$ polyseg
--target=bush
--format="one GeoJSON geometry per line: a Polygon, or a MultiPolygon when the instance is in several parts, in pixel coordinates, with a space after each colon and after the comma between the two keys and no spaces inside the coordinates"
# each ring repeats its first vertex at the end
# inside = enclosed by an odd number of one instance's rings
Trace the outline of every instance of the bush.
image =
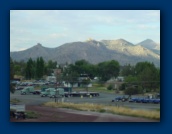
{"type": "Polygon", "coordinates": [[[126,86],[126,84],[124,83],[119,86],[119,90],[125,90],[126,86]]]}
{"type": "Polygon", "coordinates": [[[113,89],[113,85],[111,83],[107,88],[108,90],[112,90],[113,89]]]}

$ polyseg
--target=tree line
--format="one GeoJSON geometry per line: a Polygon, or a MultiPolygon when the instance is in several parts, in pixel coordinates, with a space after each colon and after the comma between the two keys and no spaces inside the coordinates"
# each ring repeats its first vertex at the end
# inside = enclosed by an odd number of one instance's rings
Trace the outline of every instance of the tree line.
{"type": "MultiPolygon", "coordinates": [[[[147,62],[139,62],[135,65],[125,64],[127,65],[121,66],[117,60],[106,61],[96,64],[92,64],[85,60],[79,60],[72,64],[67,64],[66,62],[66,67],[62,69],[61,65],[58,68],[61,68],[62,72],[61,75],[57,75],[57,81],[64,80],[69,82],[73,85],[77,80],[78,82],[78,77],[82,74],[87,74],[92,80],[95,76],[99,78],[99,82],[105,82],[110,79],[112,78],[116,78],[118,76],[124,76],[125,80],[123,84],[120,86],[120,90],[131,91],[128,89],[132,88],[133,89],[133,85],[138,88],[134,88],[135,89],[142,91],[150,89],[159,89],[160,87],[160,68],[157,68],[153,63],[147,62]]],[[[25,79],[39,79],[43,78],[44,75],[50,75],[54,72],[52,70],[57,68],[57,64],[57,62],[55,61],[50,60],[46,63],[42,57],[38,57],[36,60],[32,60],[30,57],[27,62],[22,62],[24,61],[19,62],[13,61],[11,57],[10,60],[10,78],[13,79],[14,74],[19,75],[21,75],[25,77],[25,79]]],[[[86,81],[85,79],[85,83],[86,83],[90,82],[88,80],[86,81]]]]}
{"type": "Polygon", "coordinates": [[[56,67],[57,65],[57,61],[54,61],[50,60],[47,62],[46,63],[42,57],[39,57],[35,60],[34,60],[31,58],[29,58],[27,62],[22,61],[18,62],[17,61],[13,61],[13,60],[10,56],[10,72],[11,76],[12,76],[16,75],[23,76],[28,80],[33,79],[39,79],[43,78],[44,75],[50,75],[54,72],[51,70],[58,68],[56,67]]]}

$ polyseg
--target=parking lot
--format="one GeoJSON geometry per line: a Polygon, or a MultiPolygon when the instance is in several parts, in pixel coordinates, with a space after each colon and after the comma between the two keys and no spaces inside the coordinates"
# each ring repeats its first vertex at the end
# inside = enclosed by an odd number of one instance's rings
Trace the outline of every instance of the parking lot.
{"type": "MultiPolygon", "coordinates": [[[[145,103],[141,103],[129,102],[128,101],[124,102],[118,101],[120,102],[112,102],[112,98],[113,99],[119,95],[116,94],[100,93],[100,96],[96,97],[64,97],[63,100],[64,102],[81,103],[91,103],[107,105],[120,106],[128,107],[134,109],[138,109],[153,110],[160,109],[160,104],[145,103]]],[[[55,101],[55,99],[53,98],[46,97],[42,97],[39,95],[35,95],[31,94],[27,95],[22,95],[20,94],[20,90],[17,90],[14,94],[10,93],[10,99],[14,99],[15,98],[21,101],[20,103],[22,104],[31,105],[39,105],[43,103],[51,101],[55,101]]],[[[60,99],[58,100],[62,101],[62,99],[60,99]]],[[[135,96],[133,97],[138,97],[136,96],[135,96]]]]}

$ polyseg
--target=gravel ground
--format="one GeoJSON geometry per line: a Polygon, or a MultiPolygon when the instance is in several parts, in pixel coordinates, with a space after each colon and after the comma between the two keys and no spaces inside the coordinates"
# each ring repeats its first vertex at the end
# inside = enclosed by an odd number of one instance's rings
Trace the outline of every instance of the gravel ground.
{"type": "Polygon", "coordinates": [[[17,120],[13,118],[10,118],[10,122],[159,122],[158,120],[154,120],[137,117],[124,116],[111,114],[109,113],[99,113],[87,111],[80,111],[68,109],[60,108],[56,108],[48,107],[37,105],[26,105],[26,110],[33,111],[37,112],[40,116],[36,119],[19,119],[17,120]]]}

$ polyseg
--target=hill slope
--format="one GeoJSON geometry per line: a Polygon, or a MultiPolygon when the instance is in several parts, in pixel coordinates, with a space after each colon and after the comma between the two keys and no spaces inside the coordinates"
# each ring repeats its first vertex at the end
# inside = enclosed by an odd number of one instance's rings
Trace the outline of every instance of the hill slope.
{"type": "Polygon", "coordinates": [[[147,39],[137,44],[138,45],[140,45],[148,49],[149,49],[155,53],[160,54],[160,44],[157,43],[150,39],[147,39]]]}
{"type": "Polygon", "coordinates": [[[84,59],[90,62],[90,63],[97,64],[97,63],[109,60],[117,60],[122,65],[130,63],[131,64],[135,64],[138,62],[143,61],[147,61],[154,62],[156,66],[160,66],[160,56],[156,54],[150,50],[143,47],[139,45],[137,46],[133,45],[133,44],[122,39],[118,39],[120,40],[101,40],[103,41],[90,40],[83,42],[77,42],[67,43],[58,47],[54,48],[48,48],[44,47],[40,44],[38,44],[26,50],[22,51],[14,52],[10,52],[10,56],[14,59],[18,61],[23,60],[27,60],[31,57],[32,59],[36,59],[38,56],[42,56],[46,61],[52,59],[50,60],[57,61],[60,65],[60,63],[64,63],[68,62],[69,63],[73,63],[78,60],[84,59]]]}

